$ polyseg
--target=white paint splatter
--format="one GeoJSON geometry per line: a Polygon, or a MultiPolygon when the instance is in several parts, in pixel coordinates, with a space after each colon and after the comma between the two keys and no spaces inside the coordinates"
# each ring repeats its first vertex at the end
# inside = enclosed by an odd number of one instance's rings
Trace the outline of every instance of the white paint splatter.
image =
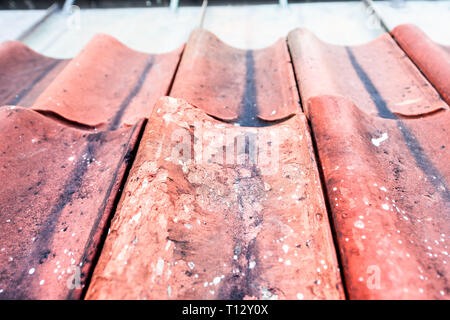
{"type": "Polygon", "coordinates": [[[164,260],[161,258],[159,258],[156,266],[156,274],[159,275],[157,276],[162,275],[164,267],[164,260]]]}
{"type": "Polygon", "coordinates": [[[213,280],[214,285],[218,285],[220,283],[221,279],[220,277],[215,277],[213,280]]]}
{"type": "Polygon", "coordinates": [[[357,220],[354,224],[355,227],[361,229],[363,229],[365,225],[364,224],[361,220],[357,220]]]}
{"type": "Polygon", "coordinates": [[[380,146],[381,142],[382,142],[388,139],[388,135],[387,133],[383,133],[381,137],[379,138],[372,138],[371,140],[372,144],[373,144],[378,147],[380,146]]]}
{"type": "Polygon", "coordinates": [[[140,211],[130,219],[130,222],[134,222],[138,223],[140,219],[141,215],[141,212],[140,211]]]}

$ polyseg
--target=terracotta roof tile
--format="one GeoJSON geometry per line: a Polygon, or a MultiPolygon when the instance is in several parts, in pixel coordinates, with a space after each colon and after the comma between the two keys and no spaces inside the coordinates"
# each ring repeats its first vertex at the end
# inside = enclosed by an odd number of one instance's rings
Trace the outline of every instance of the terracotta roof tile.
{"type": "Polygon", "coordinates": [[[0,229],[1,247],[0,263],[1,269],[0,282],[1,298],[18,299],[62,299],[79,297],[81,292],[70,279],[75,275],[80,278],[82,285],[89,273],[99,240],[108,218],[127,164],[129,154],[135,144],[141,123],[130,128],[107,132],[84,131],[58,123],[32,110],[18,107],[2,107],[0,111],[0,135],[1,139],[0,170],[0,180],[6,184],[0,189],[1,217],[0,229]]]}
{"type": "Polygon", "coordinates": [[[308,31],[303,29],[296,29],[289,34],[288,40],[292,55],[303,103],[303,107],[308,115],[308,100],[312,97],[323,95],[333,95],[347,97],[368,114],[389,117],[389,113],[393,113],[401,117],[414,117],[448,109],[448,105],[443,101],[435,90],[389,35],[385,33],[369,44],[351,47],[338,46],[327,44],[321,41],[308,31]],[[383,102],[381,97],[387,97],[383,102]]]}
{"type": "Polygon", "coordinates": [[[346,284],[350,299],[439,299],[448,294],[447,281],[449,273],[446,245],[450,229],[448,221],[450,198],[449,190],[450,164],[442,159],[450,158],[448,124],[450,119],[447,105],[396,44],[387,34],[366,45],[357,47],[338,47],[322,43],[305,31],[297,30],[288,35],[303,102],[307,108],[316,141],[336,230],[346,284]]]}
{"type": "Polygon", "coordinates": [[[281,39],[271,46],[260,50],[242,50],[230,47],[223,43],[213,34],[203,29],[197,29],[192,33],[185,50],[170,94],[175,97],[184,99],[213,116],[227,121],[236,120],[243,125],[256,126],[262,123],[257,117],[262,120],[271,121],[285,118],[299,111],[298,94],[285,40],[281,39]]]}
{"type": "Polygon", "coordinates": [[[110,128],[116,128],[123,124],[129,125],[134,123],[150,114],[154,104],[160,96],[167,94],[182,51],[182,47],[170,53],[157,55],[152,55],[138,52],[130,49],[108,35],[95,35],[78,56],[72,60],[45,91],[40,96],[34,104],[34,109],[44,111],[51,111],[71,121],[98,127],[104,125],[110,128]]]}
{"type": "Polygon", "coordinates": [[[55,59],[43,56],[35,52],[20,42],[16,41],[8,41],[0,44],[0,105],[20,105],[26,107],[30,107],[36,99],[66,65],[68,61],[64,60],[55,59]]]}
{"type": "Polygon", "coordinates": [[[413,25],[402,25],[397,27],[391,32],[394,37],[401,47],[434,86],[448,104],[450,104],[450,48],[446,48],[435,43],[423,33],[420,29],[413,25]]]}
{"type": "Polygon", "coordinates": [[[250,298],[309,299],[318,298],[338,299],[344,297],[328,220],[306,120],[302,113],[272,127],[241,128],[215,120],[182,100],[168,97],[160,99],[148,124],[142,141],[87,295],[87,299],[235,299],[250,298]],[[265,155],[271,153],[273,162],[264,163],[265,155]],[[265,149],[268,144],[274,146],[269,150],[265,149]]]}

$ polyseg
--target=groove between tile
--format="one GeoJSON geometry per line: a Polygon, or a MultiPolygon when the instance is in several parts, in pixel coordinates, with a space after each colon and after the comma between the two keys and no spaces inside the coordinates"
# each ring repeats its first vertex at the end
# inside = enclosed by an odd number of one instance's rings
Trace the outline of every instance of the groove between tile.
{"type": "MultiPolygon", "coordinates": [[[[326,209],[328,216],[329,226],[332,234],[334,247],[336,252],[337,260],[340,272],[340,277],[342,282],[345,299],[348,300],[349,296],[348,289],[346,283],[344,271],[344,266],[339,248],[336,225],[335,224],[335,220],[332,215],[330,200],[328,195],[326,182],[325,180],[317,145],[316,139],[309,119],[307,119],[308,128],[310,133],[311,137],[312,146],[314,151],[314,156],[316,160],[316,165],[319,175],[321,183],[321,187],[323,192],[323,196],[325,203],[326,209]]],[[[300,91],[300,87],[298,82],[297,75],[293,61],[290,45],[287,45],[290,57],[291,64],[294,74],[296,85],[297,90],[300,98],[302,96],[300,91]]],[[[304,113],[302,100],[299,98],[299,103],[304,113]]]]}

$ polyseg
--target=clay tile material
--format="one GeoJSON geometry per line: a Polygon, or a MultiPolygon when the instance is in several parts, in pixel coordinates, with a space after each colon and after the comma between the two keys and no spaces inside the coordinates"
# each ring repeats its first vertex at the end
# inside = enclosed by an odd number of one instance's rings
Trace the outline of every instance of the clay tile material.
{"type": "Polygon", "coordinates": [[[355,299],[448,299],[450,293],[447,281],[449,276],[448,255],[450,200],[449,186],[450,180],[450,137],[448,131],[450,116],[447,105],[440,99],[438,94],[387,34],[364,46],[346,48],[327,45],[320,42],[304,31],[294,31],[289,37],[303,102],[308,110],[322,168],[343,264],[344,277],[349,297],[355,299]]]}
{"type": "Polygon", "coordinates": [[[230,47],[223,43],[213,34],[203,29],[198,29],[193,31],[185,49],[171,92],[171,96],[184,99],[213,116],[228,121],[237,120],[244,126],[257,126],[261,124],[261,120],[272,121],[285,118],[299,111],[298,95],[294,76],[285,40],[281,39],[270,47],[260,50],[242,50],[230,47]]]}
{"type": "Polygon", "coordinates": [[[87,293],[86,299],[317,299],[338,299],[344,297],[328,220],[306,120],[303,114],[299,114],[282,123],[267,127],[238,127],[218,121],[180,99],[163,97],[157,104],[147,126],[104,247],[87,293]]]}
{"type": "Polygon", "coordinates": [[[98,244],[117,194],[127,163],[129,154],[133,149],[141,123],[133,127],[109,132],[86,131],[62,125],[32,110],[18,107],[1,107],[0,112],[0,179],[3,183],[0,193],[0,202],[2,206],[0,212],[0,299],[62,299],[79,298],[87,276],[91,271],[91,262],[96,253],[98,244]]]}
{"type": "Polygon", "coordinates": [[[297,29],[289,33],[288,40],[303,102],[303,107],[307,114],[309,98],[322,95],[332,95],[346,97],[350,99],[360,108],[369,114],[387,117],[392,113],[400,117],[418,117],[442,110],[447,110],[448,106],[416,67],[398,46],[388,33],[382,35],[374,41],[365,45],[350,47],[337,46],[324,43],[307,30],[297,29]]]}
{"type": "Polygon", "coordinates": [[[20,105],[26,107],[30,107],[36,99],[45,89],[69,61],[56,59],[43,56],[35,52],[20,42],[16,41],[8,41],[0,44],[0,106],[7,105],[20,105]]]}
{"type": "Polygon", "coordinates": [[[395,28],[391,33],[400,46],[418,67],[437,90],[448,104],[450,104],[450,54],[448,50],[432,41],[431,39],[426,36],[424,32],[414,25],[402,25],[395,28]]]}
{"type": "Polygon", "coordinates": [[[73,59],[34,104],[34,109],[53,112],[68,120],[86,125],[99,127],[105,125],[109,128],[115,128],[136,123],[140,119],[150,114],[154,104],[159,97],[167,94],[182,51],[182,47],[170,53],[157,55],[151,55],[134,51],[130,49],[108,35],[95,35],[77,57],[73,59]]]}

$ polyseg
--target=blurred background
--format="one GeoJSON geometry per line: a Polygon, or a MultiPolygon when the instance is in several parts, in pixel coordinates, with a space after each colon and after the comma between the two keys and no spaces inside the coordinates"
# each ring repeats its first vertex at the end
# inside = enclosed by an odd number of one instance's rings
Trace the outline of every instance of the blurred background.
{"type": "MultiPolygon", "coordinates": [[[[166,7],[175,2],[180,6],[197,6],[202,5],[203,0],[181,0],[177,1],[165,0],[155,0],[151,1],[143,0],[81,0],[77,1],[72,1],[81,8],[102,8],[147,7],[166,7]]],[[[49,0],[8,0],[3,2],[0,9],[45,9],[56,2],[62,7],[66,1],[64,0],[53,1],[49,0]]],[[[267,0],[243,1],[209,0],[208,5],[237,5],[272,4],[280,3],[280,1],[272,0],[274,1],[267,0]]],[[[328,2],[337,2],[324,0],[326,1],[296,0],[298,1],[288,1],[288,3],[328,2]]]]}
{"type": "Polygon", "coordinates": [[[400,24],[409,23],[417,25],[435,41],[444,45],[450,45],[450,0],[428,1],[397,0],[385,1],[290,1],[286,0],[274,1],[166,0],[129,1],[117,0],[57,0],[8,0],[0,2],[0,42],[11,40],[20,40],[39,53],[58,58],[69,58],[75,56],[96,33],[105,33],[111,35],[133,49],[146,52],[159,53],[170,51],[178,47],[187,40],[192,30],[200,26],[211,31],[228,44],[235,47],[246,49],[259,49],[270,45],[280,38],[287,36],[288,32],[298,27],[307,28],[324,41],[340,45],[356,45],[366,43],[400,24]]]}

